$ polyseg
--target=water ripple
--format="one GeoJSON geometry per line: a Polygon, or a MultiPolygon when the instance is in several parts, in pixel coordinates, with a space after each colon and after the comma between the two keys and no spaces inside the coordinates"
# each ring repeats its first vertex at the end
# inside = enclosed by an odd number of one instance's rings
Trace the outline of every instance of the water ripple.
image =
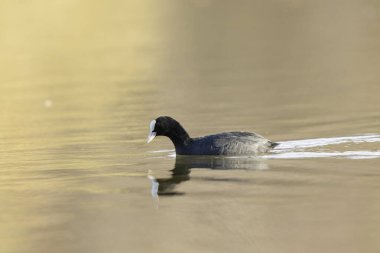
{"type": "Polygon", "coordinates": [[[268,155],[264,155],[263,158],[272,159],[291,159],[314,158],[320,158],[335,157],[353,159],[372,159],[380,157],[380,150],[359,150],[337,151],[336,148],[329,148],[332,150],[326,151],[326,146],[346,144],[350,144],[373,143],[380,142],[380,135],[376,134],[365,134],[367,135],[355,136],[338,137],[297,140],[278,142],[281,144],[268,155]],[[323,146],[324,150],[319,149],[323,146]],[[307,149],[313,149],[308,151],[307,149]]]}
{"type": "Polygon", "coordinates": [[[308,139],[302,140],[295,140],[289,141],[279,142],[280,144],[276,150],[277,151],[289,149],[307,148],[327,146],[330,145],[335,145],[347,143],[363,143],[368,142],[366,143],[380,142],[380,135],[376,134],[366,134],[368,135],[356,136],[337,137],[325,138],[308,139]]]}

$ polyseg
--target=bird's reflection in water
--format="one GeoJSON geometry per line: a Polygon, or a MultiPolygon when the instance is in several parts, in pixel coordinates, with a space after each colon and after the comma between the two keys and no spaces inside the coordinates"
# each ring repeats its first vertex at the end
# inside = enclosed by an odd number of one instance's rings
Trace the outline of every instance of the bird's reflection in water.
{"type": "Polygon", "coordinates": [[[267,164],[261,160],[257,158],[224,157],[191,156],[177,156],[175,162],[174,169],[170,170],[172,171],[171,177],[165,178],[156,178],[151,175],[147,176],[151,180],[152,186],[152,197],[156,198],[163,195],[170,196],[177,195],[181,195],[185,193],[176,191],[176,186],[181,183],[187,181],[191,179],[190,175],[191,169],[196,168],[200,168],[220,170],[230,170],[234,169],[255,170],[263,170],[268,168],[267,164]]]}

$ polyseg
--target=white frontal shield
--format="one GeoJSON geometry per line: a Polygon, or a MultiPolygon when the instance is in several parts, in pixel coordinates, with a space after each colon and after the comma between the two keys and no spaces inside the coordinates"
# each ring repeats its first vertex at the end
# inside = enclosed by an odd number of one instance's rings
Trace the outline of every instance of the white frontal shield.
{"type": "Polygon", "coordinates": [[[152,120],[150,124],[150,131],[147,139],[147,143],[149,143],[155,138],[156,134],[156,132],[154,132],[155,124],[156,124],[156,120],[152,120]]]}

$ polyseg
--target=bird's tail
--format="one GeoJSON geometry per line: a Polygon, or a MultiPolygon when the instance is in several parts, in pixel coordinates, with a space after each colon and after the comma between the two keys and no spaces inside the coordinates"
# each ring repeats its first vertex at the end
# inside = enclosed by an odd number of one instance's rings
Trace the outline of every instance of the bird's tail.
{"type": "Polygon", "coordinates": [[[269,143],[269,147],[272,148],[274,148],[279,145],[279,143],[273,142],[270,141],[269,143]]]}

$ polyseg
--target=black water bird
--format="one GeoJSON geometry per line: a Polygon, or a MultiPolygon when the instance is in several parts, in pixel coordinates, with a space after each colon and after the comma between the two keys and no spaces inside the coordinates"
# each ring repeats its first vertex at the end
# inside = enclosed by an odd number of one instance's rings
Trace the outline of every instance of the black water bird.
{"type": "Polygon", "coordinates": [[[147,141],[148,143],[152,141],[155,136],[166,136],[173,142],[175,149],[177,155],[208,155],[213,156],[217,155],[230,156],[251,156],[266,152],[280,144],[268,140],[261,136],[255,133],[245,132],[228,132],[210,135],[202,137],[192,138],[189,135],[179,122],[168,116],[162,116],[150,122],[150,130],[147,141]]]}

